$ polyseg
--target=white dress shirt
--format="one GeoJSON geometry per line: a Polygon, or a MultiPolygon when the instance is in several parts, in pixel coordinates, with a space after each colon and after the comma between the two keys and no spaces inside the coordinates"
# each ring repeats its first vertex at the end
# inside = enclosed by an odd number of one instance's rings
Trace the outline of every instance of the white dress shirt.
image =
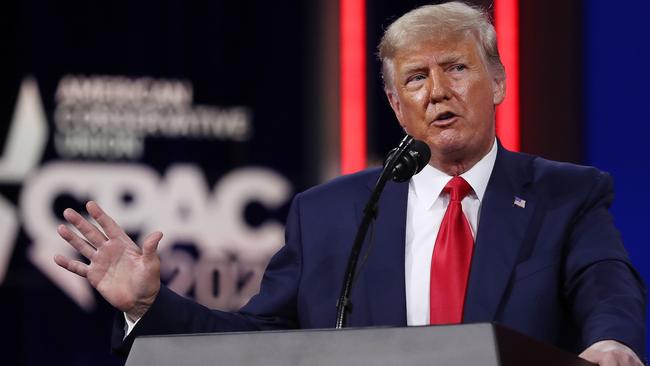
{"type": "MultiPolygon", "coordinates": [[[[428,164],[423,170],[412,178],[409,183],[406,224],[405,263],[407,325],[425,325],[429,323],[429,304],[430,268],[433,251],[438,232],[449,202],[449,194],[441,194],[445,186],[452,177],[428,164]]],[[[478,228],[481,204],[497,156],[497,144],[495,139],[491,151],[469,170],[461,175],[470,185],[474,191],[462,200],[463,211],[469,222],[475,239],[478,228]]]]}

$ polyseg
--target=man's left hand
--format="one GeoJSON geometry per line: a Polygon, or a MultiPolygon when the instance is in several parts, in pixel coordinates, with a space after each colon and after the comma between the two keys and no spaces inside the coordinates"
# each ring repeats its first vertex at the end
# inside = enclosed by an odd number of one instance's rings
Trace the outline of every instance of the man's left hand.
{"type": "Polygon", "coordinates": [[[613,340],[603,340],[593,344],[582,352],[579,357],[602,366],[643,366],[643,364],[635,353],[630,348],[623,344],[613,340]]]}

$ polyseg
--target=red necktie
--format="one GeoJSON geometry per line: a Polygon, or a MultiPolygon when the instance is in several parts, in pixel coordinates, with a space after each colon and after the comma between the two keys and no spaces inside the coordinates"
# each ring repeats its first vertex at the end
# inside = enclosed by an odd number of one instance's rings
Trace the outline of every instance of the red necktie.
{"type": "Polygon", "coordinates": [[[449,181],[443,191],[450,193],[450,201],[441,224],[436,240],[432,260],[430,278],[430,324],[456,324],[461,322],[470,267],[474,244],[472,233],[469,223],[462,210],[461,202],[464,197],[472,191],[471,187],[462,177],[456,176],[449,181]]]}

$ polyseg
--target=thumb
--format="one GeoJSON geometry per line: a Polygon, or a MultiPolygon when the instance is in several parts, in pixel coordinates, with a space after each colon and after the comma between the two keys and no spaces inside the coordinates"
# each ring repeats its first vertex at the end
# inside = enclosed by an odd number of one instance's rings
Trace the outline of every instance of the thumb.
{"type": "Polygon", "coordinates": [[[146,236],[143,242],[143,256],[150,256],[153,254],[155,254],[159,243],[163,236],[163,232],[157,231],[146,236]]]}
{"type": "Polygon", "coordinates": [[[600,356],[599,352],[589,348],[585,350],[578,356],[581,358],[587,361],[591,362],[595,364],[598,364],[600,360],[600,356]]]}

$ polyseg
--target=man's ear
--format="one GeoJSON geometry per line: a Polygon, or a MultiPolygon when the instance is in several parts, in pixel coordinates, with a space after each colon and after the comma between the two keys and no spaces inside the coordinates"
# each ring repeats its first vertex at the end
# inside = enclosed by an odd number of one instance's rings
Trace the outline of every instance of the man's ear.
{"type": "Polygon", "coordinates": [[[493,79],[493,105],[497,105],[501,104],[504,100],[506,95],[506,82],[505,77],[503,78],[497,79],[493,79]]]}
{"type": "Polygon", "coordinates": [[[403,128],[405,127],[402,121],[403,121],[402,116],[401,105],[399,99],[399,98],[394,91],[386,87],[385,92],[387,97],[390,105],[394,112],[396,117],[403,128]]]}

